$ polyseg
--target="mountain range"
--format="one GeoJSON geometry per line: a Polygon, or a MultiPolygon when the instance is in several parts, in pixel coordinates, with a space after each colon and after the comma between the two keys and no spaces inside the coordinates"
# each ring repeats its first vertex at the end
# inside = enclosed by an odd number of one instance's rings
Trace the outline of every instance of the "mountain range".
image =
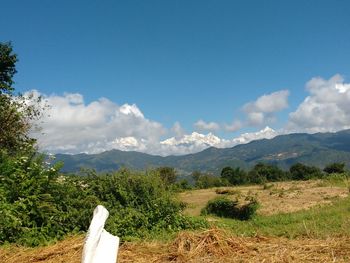
{"type": "Polygon", "coordinates": [[[180,174],[187,174],[195,170],[210,172],[218,174],[224,166],[230,166],[239,167],[247,169],[259,162],[273,163],[284,169],[288,169],[290,165],[299,162],[309,165],[314,165],[322,168],[326,165],[333,162],[345,162],[347,167],[350,167],[350,130],[345,130],[333,133],[317,133],[313,134],[301,133],[297,133],[277,136],[271,139],[262,139],[249,142],[249,143],[237,145],[231,148],[219,148],[211,147],[197,153],[178,156],[167,156],[165,157],[132,151],[111,150],[96,154],[78,154],[74,155],[64,154],[56,154],[55,162],[60,161],[64,161],[63,172],[74,172],[78,171],[82,168],[92,168],[99,172],[116,170],[123,167],[140,170],[162,166],[170,166],[176,168],[180,174]]]}

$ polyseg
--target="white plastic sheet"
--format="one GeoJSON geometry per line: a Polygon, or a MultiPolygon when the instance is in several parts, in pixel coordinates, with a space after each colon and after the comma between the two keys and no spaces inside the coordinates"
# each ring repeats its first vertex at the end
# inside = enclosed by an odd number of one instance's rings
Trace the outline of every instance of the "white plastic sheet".
{"type": "Polygon", "coordinates": [[[100,205],[95,208],[93,215],[93,218],[90,225],[85,242],[83,250],[82,259],[82,263],[116,263],[119,246],[119,238],[107,232],[104,228],[105,222],[109,215],[109,213],[107,209],[101,205],[100,205]]]}

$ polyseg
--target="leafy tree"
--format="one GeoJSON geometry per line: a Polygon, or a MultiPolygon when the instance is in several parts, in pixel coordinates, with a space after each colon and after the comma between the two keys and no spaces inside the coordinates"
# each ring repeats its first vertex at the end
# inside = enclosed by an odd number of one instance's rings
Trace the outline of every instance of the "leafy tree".
{"type": "Polygon", "coordinates": [[[193,178],[195,184],[197,184],[198,181],[202,175],[200,171],[194,171],[191,173],[191,177],[193,178]]]}
{"type": "Polygon", "coordinates": [[[9,94],[14,90],[12,86],[14,82],[13,83],[13,78],[14,74],[18,71],[16,71],[15,65],[17,61],[17,55],[12,53],[12,48],[11,43],[0,43],[0,94],[6,93],[9,94]]]}
{"type": "Polygon", "coordinates": [[[5,241],[16,242],[31,245],[38,245],[52,239],[61,237],[65,234],[74,230],[86,230],[90,218],[90,214],[83,211],[87,209],[92,209],[98,203],[89,198],[83,190],[81,184],[73,184],[68,178],[64,180],[60,180],[58,171],[60,164],[53,166],[46,164],[43,156],[35,156],[35,154],[20,157],[8,155],[5,151],[0,150],[0,209],[2,212],[0,219],[0,243],[5,241]]]}
{"type": "Polygon", "coordinates": [[[221,172],[221,178],[226,179],[230,184],[235,185],[239,185],[247,183],[247,173],[242,169],[238,167],[234,168],[228,167],[224,167],[221,172]]]}
{"type": "Polygon", "coordinates": [[[312,166],[308,166],[301,163],[295,163],[297,164],[292,165],[289,170],[292,178],[294,180],[308,180],[312,178],[320,178],[322,177],[322,173],[320,169],[316,167],[312,166]]]}
{"type": "Polygon", "coordinates": [[[251,183],[255,183],[259,184],[272,181],[280,181],[288,178],[287,174],[275,165],[262,163],[257,163],[254,167],[249,173],[249,179],[251,183]]]}
{"type": "Polygon", "coordinates": [[[17,61],[17,55],[13,53],[11,43],[0,43],[0,149],[6,149],[10,154],[14,154],[22,150],[27,150],[33,146],[36,141],[28,135],[30,131],[34,126],[34,122],[42,116],[42,109],[40,108],[41,102],[41,98],[36,98],[32,95],[28,97],[24,97],[19,94],[15,96],[12,85],[14,84],[13,77],[16,72],[15,66],[17,61]]]}
{"type": "Polygon", "coordinates": [[[166,185],[173,184],[176,182],[177,177],[176,170],[172,167],[160,167],[156,170],[158,171],[160,176],[166,185]]]}
{"type": "Polygon", "coordinates": [[[328,173],[326,174],[339,173],[344,173],[345,171],[345,163],[339,163],[335,162],[335,163],[328,164],[324,169],[324,172],[328,173]]]}
{"type": "Polygon", "coordinates": [[[201,174],[195,185],[197,188],[204,189],[214,187],[226,186],[229,184],[227,180],[224,180],[217,176],[215,176],[211,174],[201,174]]]}

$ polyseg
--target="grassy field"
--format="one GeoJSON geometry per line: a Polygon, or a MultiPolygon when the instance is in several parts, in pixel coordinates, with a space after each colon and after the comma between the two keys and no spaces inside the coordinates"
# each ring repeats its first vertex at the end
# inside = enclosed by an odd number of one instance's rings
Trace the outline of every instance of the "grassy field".
{"type": "MultiPolygon", "coordinates": [[[[244,203],[247,196],[255,196],[261,204],[257,216],[248,221],[242,221],[208,216],[207,218],[211,225],[210,229],[205,229],[197,231],[183,231],[167,239],[160,237],[150,240],[126,242],[121,245],[118,262],[350,262],[350,201],[348,183],[338,179],[324,181],[316,180],[301,182],[288,182],[268,184],[263,186],[230,187],[230,198],[237,199],[244,203]]],[[[27,262],[39,263],[60,262],[72,263],[79,262],[83,243],[83,236],[74,236],[50,246],[39,248],[25,248],[12,245],[0,247],[0,262],[8,263],[27,262]]],[[[193,190],[179,194],[180,199],[188,203],[185,213],[197,217],[208,200],[218,196],[215,189],[193,190]]]]}
{"type": "Polygon", "coordinates": [[[299,181],[272,183],[269,183],[262,186],[258,185],[251,186],[229,187],[216,188],[195,190],[182,193],[179,196],[180,200],[188,204],[188,206],[185,211],[186,214],[199,217],[202,207],[203,209],[209,200],[219,196],[215,191],[226,189],[232,192],[227,196],[232,199],[237,199],[243,203],[247,196],[255,196],[261,205],[258,211],[258,215],[271,215],[281,213],[288,213],[306,209],[319,205],[332,203],[334,200],[347,197],[349,193],[348,189],[337,181],[331,182],[333,181],[310,180],[311,181],[299,181]]]}

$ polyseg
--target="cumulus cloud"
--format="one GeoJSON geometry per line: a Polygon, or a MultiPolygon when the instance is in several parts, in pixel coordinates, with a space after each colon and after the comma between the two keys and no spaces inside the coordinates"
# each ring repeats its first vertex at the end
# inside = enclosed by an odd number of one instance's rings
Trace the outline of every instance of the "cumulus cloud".
{"type": "Polygon", "coordinates": [[[46,102],[50,106],[47,116],[43,119],[41,124],[42,130],[42,135],[33,134],[38,137],[39,148],[52,152],[78,153],[83,152],[92,153],[99,152],[111,149],[120,149],[145,150],[148,144],[159,142],[159,138],[165,134],[166,130],[161,124],[155,121],[145,118],[140,109],[134,104],[124,104],[120,106],[105,98],[86,104],[81,94],[76,94],[66,93],[62,96],[54,95],[47,96],[35,91],[36,96],[42,95],[46,102]]]}
{"type": "Polygon", "coordinates": [[[280,135],[280,133],[271,128],[267,126],[265,128],[257,132],[245,133],[244,133],[237,137],[233,139],[232,140],[232,145],[235,145],[248,143],[255,140],[264,139],[269,139],[273,138],[278,135],[280,135]]]}
{"type": "Polygon", "coordinates": [[[225,124],[224,126],[224,130],[228,132],[234,132],[242,128],[242,126],[243,126],[241,121],[239,120],[235,120],[230,124],[225,124]]]}
{"type": "Polygon", "coordinates": [[[198,131],[216,131],[220,129],[220,125],[214,122],[206,122],[202,120],[198,120],[194,125],[195,129],[198,131]]]}
{"type": "Polygon", "coordinates": [[[289,90],[282,90],[280,91],[274,92],[260,97],[255,101],[247,103],[243,106],[243,110],[247,116],[248,125],[259,126],[267,123],[271,123],[275,121],[275,113],[285,109],[288,107],[288,102],[289,90]]]}
{"type": "Polygon", "coordinates": [[[195,132],[187,135],[184,135],[180,138],[172,137],[161,142],[163,149],[169,154],[177,155],[198,152],[212,146],[218,148],[223,148],[232,147],[239,144],[243,144],[248,143],[252,141],[267,138],[265,139],[270,139],[280,134],[280,133],[267,126],[260,131],[248,133],[244,133],[239,136],[229,140],[220,138],[216,136],[211,133],[206,134],[206,135],[195,132]]]}
{"type": "Polygon", "coordinates": [[[182,136],[186,133],[184,129],[183,129],[181,125],[177,120],[177,123],[176,121],[171,129],[171,132],[176,136],[174,137],[178,138],[182,136]]]}
{"type": "Polygon", "coordinates": [[[185,134],[179,138],[173,137],[167,139],[160,142],[163,150],[170,154],[175,155],[191,153],[198,152],[212,146],[222,148],[231,146],[231,141],[229,140],[222,139],[218,137],[211,133],[205,134],[207,135],[194,132],[190,134],[185,134]]]}
{"type": "MultiPolygon", "coordinates": [[[[43,119],[40,125],[42,129],[40,134],[37,133],[33,135],[38,138],[38,143],[41,150],[53,153],[97,153],[113,149],[117,149],[127,151],[137,151],[160,155],[175,155],[192,153],[200,151],[211,146],[220,147],[227,147],[232,145],[231,140],[222,139],[211,133],[205,134],[194,132],[188,135],[181,126],[179,122],[175,122],[172,128],[168,130],[159,123],[146,118],[140,109],[134,104],[127,104],[119,105],[105,98],[99,99],[90,103],[85,103],[83,95],[75,93],[66,93],[62,95],[49,95],[41,94],[37,91],[31,91],[36,96],[42,96],[49,108],[47,114],[43,119]],[[167,135],[174,135],[167,139],[161,139],[167,135]]],[[[210,129],[217,129],[217,126],[209,123],[205,128],[210,129]]]]}
{"type": "Polygon", "coordinates": [[[350,128],[350,84],[346,83],[341,75],[337,74],[328,80],[318,77],[311,79],[306,85],[306,90],[310,93],[295,111],[289,114],[289,121],[285,129],[290,132],[300,131],[307,132],[318,132],[335,131],[350,128]]]}

